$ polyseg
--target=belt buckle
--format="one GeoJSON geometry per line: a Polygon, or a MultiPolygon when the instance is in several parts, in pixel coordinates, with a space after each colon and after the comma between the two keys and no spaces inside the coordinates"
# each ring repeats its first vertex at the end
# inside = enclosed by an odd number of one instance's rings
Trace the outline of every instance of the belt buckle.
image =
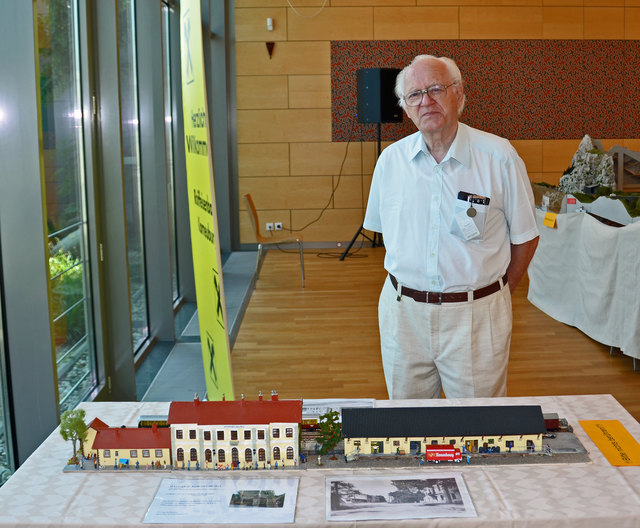
{"type": "Polygon", "coordinates": [[[440,305],[442,304],[443,293],[441,292],[427,292],[427,302],[430,303],[440,305]],[[430,300],[430,296],[432,295],[437,295],[437,301],[431,302],[430,300]]]}

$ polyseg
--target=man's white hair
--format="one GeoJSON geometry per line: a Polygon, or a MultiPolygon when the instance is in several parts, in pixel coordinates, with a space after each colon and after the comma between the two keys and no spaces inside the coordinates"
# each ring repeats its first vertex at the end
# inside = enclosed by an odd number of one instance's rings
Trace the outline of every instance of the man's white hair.
{"type": "Polygon", "coordinates": [[[458,115],[461,115],[466,102],[466,96],[464,93],[463,79],[459,68],[453,59],[446,57],[437,57],[433,55],[423,54],[415,57],[410,64],[403,68],[397,76],[395,86],[395,93],[398,98],[398,103],[402,108],[406,110],[406,104],[404,100],[404,84],[406,75],[409,71],[417,63],[426,60],[436,60],[442,62],[445,66],[451,78],[451,82],[455,82],[457,89],[461,91],[463,97],[458,109],[458,115]]]}

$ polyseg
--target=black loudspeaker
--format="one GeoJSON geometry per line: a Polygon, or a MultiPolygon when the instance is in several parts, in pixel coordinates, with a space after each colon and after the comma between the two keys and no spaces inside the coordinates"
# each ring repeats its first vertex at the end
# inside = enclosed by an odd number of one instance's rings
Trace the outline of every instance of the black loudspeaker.
{"type": "Polygon", "coordinates": [[[398,101],[394,91],[396,78],[400,70],[393,68],[371,68],[357,70],[357,122],[362,123],[379,123],[402,122],[402,110],[398,105],[398,101]]]}

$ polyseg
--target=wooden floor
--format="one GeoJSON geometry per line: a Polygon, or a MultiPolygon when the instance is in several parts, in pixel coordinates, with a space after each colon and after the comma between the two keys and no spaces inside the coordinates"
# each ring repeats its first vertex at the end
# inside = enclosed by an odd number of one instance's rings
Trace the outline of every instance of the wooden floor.
{"type": "MultiPolygon", "coordinates": [[[[246,312],[232,352],[232,361],[235,395],[254,399],[260,389],[266,395],[276,389],[282,398],[365,398],[388,399],[380,359],[377,320],[377,302],[380,289],[386,274],[383,268],[384,248],[366,248],[341,261],[338,252],[305,251],[306,288],[301,288],[298,254],[272,250],[267,253],[260,276],[246,312]]],[[[564,395],[610,393],[640,422],[640,372],[634,372],[632,359],[618,352],[611,355],[608,347],[592,340],[576,329],[557,322],[530,304],[526,297],[528,285],[526,277],[513,295],[514,322],[508,383],[508,396],[564,395]]]]}

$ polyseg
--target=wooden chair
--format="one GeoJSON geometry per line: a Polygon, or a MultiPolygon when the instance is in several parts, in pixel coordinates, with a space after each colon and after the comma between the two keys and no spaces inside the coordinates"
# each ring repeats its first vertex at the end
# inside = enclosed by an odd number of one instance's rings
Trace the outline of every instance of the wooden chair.
{"type": "Polygon", "coordinates": [[[251,221],[256,239],[258,243],[257,272],[256,279],[259,275],[262,263],[262,257],[264,246],[292,243],[297,243],[299,247],[302,283],[302,287],[305,288],[304,260],[303,259],[303,241],[301,236],[296,236],[285,233],[280,233],[265,237],[261,235],[260,224],[256,209],[254,203],[250,194],[244,194],[245,203],[249,212],[251,221]]]}

